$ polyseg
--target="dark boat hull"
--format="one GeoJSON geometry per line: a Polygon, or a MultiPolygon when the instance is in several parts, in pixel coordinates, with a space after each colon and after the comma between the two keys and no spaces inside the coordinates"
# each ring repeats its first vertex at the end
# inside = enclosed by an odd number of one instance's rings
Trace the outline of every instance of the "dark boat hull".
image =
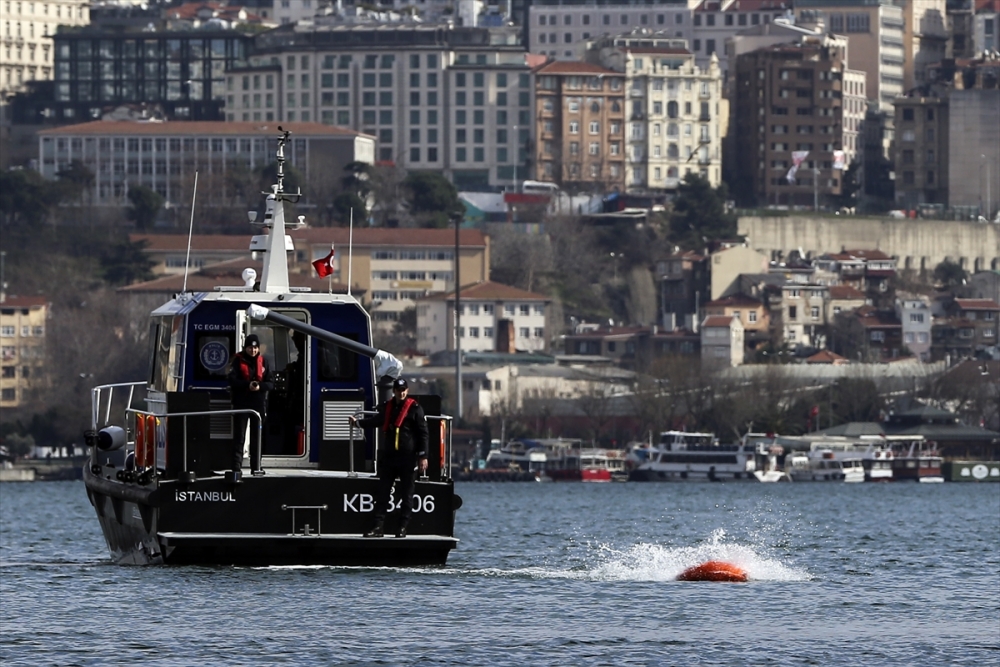
{"type": "Polygon", "coordinates": [[[395,514],[391,514],[385,525],[387,538],[363,538],[373,521],[373,499],[377,482],[376,478],[286,473],[260,478],[248,478],[238,484],[227,483],[223,477],[212,477],[186,483],[173,480],[152,482],[146,486],[110,479],[105,469],[100,476],[87,467],[83,477],[113,559],[120,564],[300,565],[381,566],[445,565],[449,551],[459,542],[453,536],[455,510],[462,504],[450,482],[418,481],[415,486],[414,512],[405,538],[393,538],[397,527],[395,514]]]}

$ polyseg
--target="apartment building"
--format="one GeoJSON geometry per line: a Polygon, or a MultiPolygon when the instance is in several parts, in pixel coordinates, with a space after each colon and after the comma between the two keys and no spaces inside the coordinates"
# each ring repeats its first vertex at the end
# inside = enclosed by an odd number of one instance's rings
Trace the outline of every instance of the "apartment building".
{"type": "Polygon", "coordinates": [[[692,9],[692,20],[693,28],[691,49],[695,56],[697,65],[704,69],[708,69],[713,55],[717,56],[724,81],[733,63],[729,59],[725,47],[726,42],[742,31],[750,30],[758,26],[766,26],[777,20],[789,17],[792,5],[791,0],[700,0],[692,9]]]}
{"type": "Polygon", "coordinates": [[[973,58],[976,52],[974,42],[974,20],[976,0],[948,0],[946,8],[946,24],[949,37],[946,46],[946,58],[973,58]]]}
{"type": "Polygon", "coordinates": [[[3,0],[3,11],[0,15],[0,85],[0,95],[4,98],[23,89],[27,81],[52,79],[57,65],[52,40],[59,26],[75,27],[88,25],[90,21],[90,3],[79,0],[3,0]]]}
{"type": "Polygon", "coordinates": [[[559,184],[562,188],[583,191],[605,192],[615,190],[624,191],[626,186],[626,130],[625,75],[600,65],[586,62],[549,62],[534,70],[536,121],[535,178],[559,184]]]}
{"type": "Polygon", "coordinates": [[[603,35],[614,35],[631,32],[635,29],[655,31],[676,39],[693,40],[690,4],[694,4],[696,0],[541,0],[530,3],[526,28],[528,50],[532,53],[544,54],[556,60],[576,60],[581,58],[585,42],[603,35]]]}
{"type": "Polygon", "coordinates": [[[525,156],[532,126],[530,73],[526,55],[514,29],[458,28],[447,25],[399,24],[382,26],[340,23],[319,18],[287,25],[256,37],[255,50],[244,71],[236,67],[226,74],[226,120],[235,121],[313,122],[350,128],[378,138],[377,160],[407,168],[442,171],[461,188],[512,186],[517,171],[522,179],[528,174],[525,156]]]}
{"type": "Polygon", "coordinates": [[[49,309],[45,297],[30,297],[8,296],[0,293],[0,408],[15,408],[25,404],[31,399],[31,388],[43,380],[46,325],[49,309]]]}
{"type": "MultiPolygon", "coordinates": [[[[118,206],[127,204],[125,197],[129,186],[144,185],[155,190],[171,204],[188,200],[195,170],[211,183],[225,194],[224,174],[232,170],[257,169],[274,163],[278,126],[246,122],[182,122],[93,121],[38,132],[39,171],[45,178],[53,179],[74,160],[79,160],[96,175],[90,198],[98,205],[118,206]]],[[[306,182],[333,174],[342,174],[345,165],[353,161],[374,164],[375,138],[352,130],[313,123],[289,123],[282,126],[293,133],[285,151],[287,161],[301,172],[306,182]]]]}
{"type": "Polygon", "coordinates": [[[744,328],[740,320],[735,317],[711,316],[704,319],[701,324],[700,329],[701,358],[703,366],[714,368],[734,367],[743,364],[745,355],[744,348],[744,328]]]}
{"type": "Polygon", "coordinates": [[[901,323],[903,342],[912,354],[922,361],[930,361],[931,337],[933,320],[931,312],[930,300],[925,296],[910,294],[898,293],[894,306],[897,317],[901,323]]]}
{"type": "Polygon", "coordinates": [[[904,9],[890,0],[795,0],[796,23],[810,27],[822,22],[827,31],[847,37],[851,63],[866,73],[865,90],[874,110],[891,113],[895,99],[904,93],[905,33],[904,9]]]}
{"type": "Polygon", "coordinates": [[[896,169],[895,196],[897,205],[902,209],[913,210],[920,204],[933,203],[948,204],[948,145],[949,109],[946,97],[898,97],[895,108],[895,120],[896,136],[894,162],[896,169]]]}
{"type": "MultiPolygon", "coordinates": [[[[461,317],[458,333],[462,350],[472,352],[548,352],[552,334],[549,311],[552,300],[545,296],[487,280],[481,280],[463,287],[459,293],[461,317]]],[[[417,300],[417,345],[420,352],[429,353],[455,349],[455,291],[429,296],[417,300]]]]}
{"type": "Polygon", "coordinates": [[[42,95],[20,101],[19,123],[78,123],[101,118],[109,108],[125,105],[156,105],[171,119],[222,121],[225,90],[224,71],[243,61],[252,41],[252,35],[235,30],[205,27],[198,29],[149,31],[91,26],[84,29],[60,32],[46,39],[52,42],[54,91],[50,97],[42,95]]]}
{"type": "Polygon", "coordinates": [[[685,41],[668,38],[662,33],[636,32],[623,35],[602,37],[587,44],[586,60],[625,75],[626,133],[626,189],[648,192],[675,191],[683,176],[689,173],[700,174],[715,187],[722,181],[722,139],[726,132],[728,120],[728,105],[722,94],[722,78],[717,56],[713,55],[707,68],[699,68],[685,41]]]}
{"type": "Polygon", "coordinates": [[[861,75],[847,69],[845,39],[833,36],[819,38],[805,37],[797,43],[767,47],[739,56],[736,67],[736,96],[732,125],[735,131],[735,168],[744,178],[736,187],[739,199],[761,205],[828,206],[830,197],[840,196],[843,171],[857,151],[865,91],[861,75]]]}
{"type": "Polygon", "coordinates": [[[687,317],[693,316],[697,319],[699,303],[708,300],[710,275],[707,256],[691,251],[685,251],[672,254],[656,262],[655,274],[660,290],[660,313],[664,328],[671,330],[684,325],[687,317]]]}
{"type": "Polygon", "coordinates": [[[953,358],[972,357],[985,350],[996,350],[998,343],[998,322],[1000,322],[1000,304],[988,299],[966,299],[956,298],[944,304],[944,316],[935,320],[932,329],[932,356],[936,361],[949,356],[953,358]]]}
{"type": "MultiPolygon", "coordinates": [[[[947,141],[948,161],[948,204],[953,207],[966,207],[988,220],[995,219],[1000,208],[1000,88],[988,89],[977,88],[951,91],[948,97],[948,137],[947,141]]],[[[992,71],[992,81],[996,82],[1000,73],[1000,57],[986,63],[992,67],[979,66],[975,69],[992,71]]],[[[995,252],[986,254],[999,255],[995,252]]]]}
{"type": "Polygon", "coordinates": [[[742,294],[736,294],[704,304],[703,311],[704,317],[722,317],[738,319],[744,328],[745,344],[751,349],[769,342],[771,321],[770,312],[765,304],[761,300],[742,294]]]}
{"type": "Polygon", "coordinates": [[[788,283],[781,287],[781,301],[773,306],[780,310],[780,318],[784,340],[792,347],[821,347],[823,340],[822,336],[827,324],[825,308],[829,293],[829,287],[821,285],[788,283]]]}
{"type": "Polygon", "coordinates": [[[974,53],[978,56],[987,52],[1000,52],[1000,39],[998,39],[998,31],[1000,31],[1000,0],[978,0],[975,4],[975,14],[972,20],[972,33],[974,53]]]}
{"type": "Polygon", "coordinates": [[[908,0],[902,4],[904,15],[904,90],[908,91],[927,82],[927,66],[941,62],[945,58],[948,38],[947,21],[947,0],[908,0]]]}

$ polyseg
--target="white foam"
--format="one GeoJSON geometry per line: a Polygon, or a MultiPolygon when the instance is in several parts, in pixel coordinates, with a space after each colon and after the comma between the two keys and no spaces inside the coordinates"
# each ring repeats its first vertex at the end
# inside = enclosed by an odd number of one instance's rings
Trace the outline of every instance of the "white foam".
{"type": "Polygon", "coordinates": [[[687,568],[712,560],[719,560],[744,568],[750,580],[789,581],[801,581],[811,579],[807,572],[785,564],[775,558],[767,556],[762,550],[748,545],[728,542],[724,530],[716,529],[705,542],[694,546],[671,547],[657,544],[639,543],[622,550],[608,545],[600,545],[601,557],[592,571],[594,578],[612,581],[672,581],[687,568]]]}

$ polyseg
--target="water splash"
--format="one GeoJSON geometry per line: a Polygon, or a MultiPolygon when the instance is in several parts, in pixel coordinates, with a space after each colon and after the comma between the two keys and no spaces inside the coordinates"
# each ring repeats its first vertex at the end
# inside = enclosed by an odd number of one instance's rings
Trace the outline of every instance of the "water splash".
{"type": "Polygon", "coordinates": [[[657,544],[639,543],[623,549],[604,544],[598,546],[598,562],[591,572],[595,579],[611,581],[673,581],[684,570],[709,560],[718,560],[734,564],[744,569],[751,581],[803,581],[811,578],[806,571],[789,566],[774,558],[768,556],[762,548],[727,541],[725,529],[715,529],[704,543],[694,546],[670,547],[657,544]]]}

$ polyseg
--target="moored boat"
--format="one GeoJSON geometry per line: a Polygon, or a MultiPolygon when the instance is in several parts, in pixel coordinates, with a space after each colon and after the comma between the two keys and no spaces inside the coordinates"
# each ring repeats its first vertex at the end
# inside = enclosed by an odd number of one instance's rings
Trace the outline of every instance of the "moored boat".
{"type": "MultiPolygon", "coordinates": [[[[365,538],[362,534],[372,526],[377,488],[376,431],[363,434],[350,427],[348,417],[373,410],[387,384],[402,371],[393,356],[372,347],[370,316],[353,296],[300,291],[289,287],[286,253],[292,245],[285,233],[284,204],[298,199],[283,188],[285,132],[278,139],[278,179],[267,198],[263,224],[270,232],[252,237],[250,249],[265,256],[260,284],[252,268],[244,271],[245,286],[206,293],[182,293],[151,313],[150,376],[136,382],[96,387],[92,392],[91,457],[84,469],[84,481],[113,559],[120,564],[227,564],[442,565],[458,541],[454,536],[455,511],[461,506],[450,475],[451,420],[440,411],[438,397],[415,397],[427,413],[430,436],[430,471],[416,481],[412,497],[391,502],[413,502],[413,514],[404,538],[365,538]],[[249,334],[255,334],[273,375],[274,387],[267,399],[266,414],[232,408],[226,368],[249,334]],[[234,451],[247,435],[234,432],[234,416],[241,412],[250,416],[250,428],[261,431],[262,451],[245,471],[231,471],[234,451]]],[[[395,511],[385,526],[387,534],[395,532],[395,511]]]]}
{"type": "Polygon", "coordinates": [[[850,483],[864,482],[865,475],[861,457],[848,450],[847,456],[838,456],[838,453],[828,448],[820,447],[806,452],[792,454],[785,458],[785,469],[790,475],[794,481],[836,481],[850,483]]]}
{"type": "Polygon", "coordinates": [[[755,444],[746,440],[733,444],[720,444],[714,434],[677,431],[661,432],[659,441],[648,450],[648,460],[636,465],[629,473],[629,480],[636,481],[727,481],[753,480],[755,468],[755,444]]]}
{"type": "Polygon", "coordinates": [[[915,481],[923,483],[940,483],[945,481],[942,472],[943,458],[939,455],[936,449],[921,436],[887,436],[887,442],[893,451],[892,468],[894,480],[905,481],[915,481]]]}

